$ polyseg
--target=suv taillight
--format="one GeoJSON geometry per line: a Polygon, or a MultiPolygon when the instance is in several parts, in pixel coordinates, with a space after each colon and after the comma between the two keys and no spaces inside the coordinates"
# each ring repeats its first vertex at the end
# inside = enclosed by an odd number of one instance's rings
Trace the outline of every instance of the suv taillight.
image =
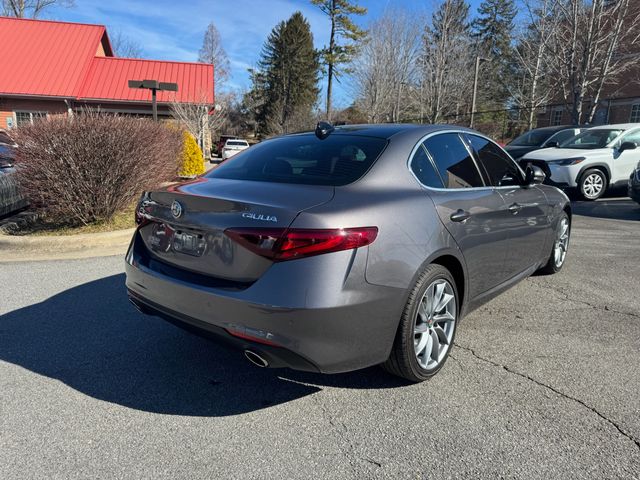
{"type": "Polygon", "coordinates": [[[359,228],[329,229],[274,229],[252,228],[233,228],[225,230],[225,234],[244,247],[257,254],[275,261],[282,261],[339,251],[354,249],[371,244],[377,236],[378,227],[361,227],[359,228]]]}

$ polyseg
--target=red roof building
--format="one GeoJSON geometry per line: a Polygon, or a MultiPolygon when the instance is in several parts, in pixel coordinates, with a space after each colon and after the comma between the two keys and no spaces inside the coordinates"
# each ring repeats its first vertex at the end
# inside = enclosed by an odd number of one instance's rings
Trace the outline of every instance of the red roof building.
{"type": "Polygon", "coordinates": [[[85,106],[98,107],[102,110],[151,116],[151,91],[128,88],[128,80],[154,80],[179,84],[177,92],[158,92],[158,115],[168,116],[170,102],[214,104],[214,81],[213,66],[209,64],[120,58],[114,55],[105,26],[62,22],[0,17],[0,128],[10,128],[43,116],[74,112],[85,106]]]}

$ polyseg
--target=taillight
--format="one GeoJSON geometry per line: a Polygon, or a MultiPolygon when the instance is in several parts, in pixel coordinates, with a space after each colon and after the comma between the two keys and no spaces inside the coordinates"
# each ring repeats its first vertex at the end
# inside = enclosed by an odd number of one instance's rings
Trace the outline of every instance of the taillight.
{"type": "Polygon", "coordinates": [[[275,261],[282,261],[362,247],[371,244],[376,238],[378,231],[378,227],[363,227],[359,228],[329,229],[273,229],[251,228],[234,228],[225,230],[225,234],[244,247],[257,254],[275,261]]]}

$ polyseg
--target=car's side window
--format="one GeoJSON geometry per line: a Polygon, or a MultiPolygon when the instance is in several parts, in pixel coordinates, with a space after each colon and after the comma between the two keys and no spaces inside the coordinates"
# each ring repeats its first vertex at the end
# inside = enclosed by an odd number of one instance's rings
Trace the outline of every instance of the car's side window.
{"type": "Polygon", "coordinates": [[[416,177],[423,185],[436,188],[443,188],[443,185],[441,177],[435,169],[422,144],[418,146],[410,164],[412,171],[416,177]]]}
{"type": "Polygon", "coordinates": [[[577,135],[578,130],[572,129],[566,129],[568,130],[563,130],[555,134],[545,142],[545,145],[550,142],[556,142],[559,144],[561,144],[577,135]]]}
{"type": "Polygon", "coordinates": [[[424,145],[433,159],[438,169],[444,183],[445,188],[464,188],[481,187],[485,186],[481,176],[473,159],[468,150],[457,133],[443,133],[431,137],[424,141],[424,145]]]}
{"type": "Polygon", "coordinates": [[[522,184],[522,176],[520,171],[512,159],[495,144],[486,138],[471,134],[466,135],[482,167],[488,184],[496,187],[507,186],[518,186],[522,184]]]}

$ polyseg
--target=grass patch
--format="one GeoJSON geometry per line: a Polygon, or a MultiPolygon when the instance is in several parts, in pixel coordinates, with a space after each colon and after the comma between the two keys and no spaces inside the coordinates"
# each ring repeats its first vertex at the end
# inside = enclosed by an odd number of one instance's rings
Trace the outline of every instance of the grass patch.
{"type": "Polygon", "coordinates": [[[127,229],[135,227],[135,218],[134,213],[137,202],[134,202],[126,209],[115,214],[110,220],[86,225],[77,226],[61,225],[58,223],[47,222],[45,218],[12,234],[17,235],[52,236],[70,235],[107,232],[127,229]]]}

